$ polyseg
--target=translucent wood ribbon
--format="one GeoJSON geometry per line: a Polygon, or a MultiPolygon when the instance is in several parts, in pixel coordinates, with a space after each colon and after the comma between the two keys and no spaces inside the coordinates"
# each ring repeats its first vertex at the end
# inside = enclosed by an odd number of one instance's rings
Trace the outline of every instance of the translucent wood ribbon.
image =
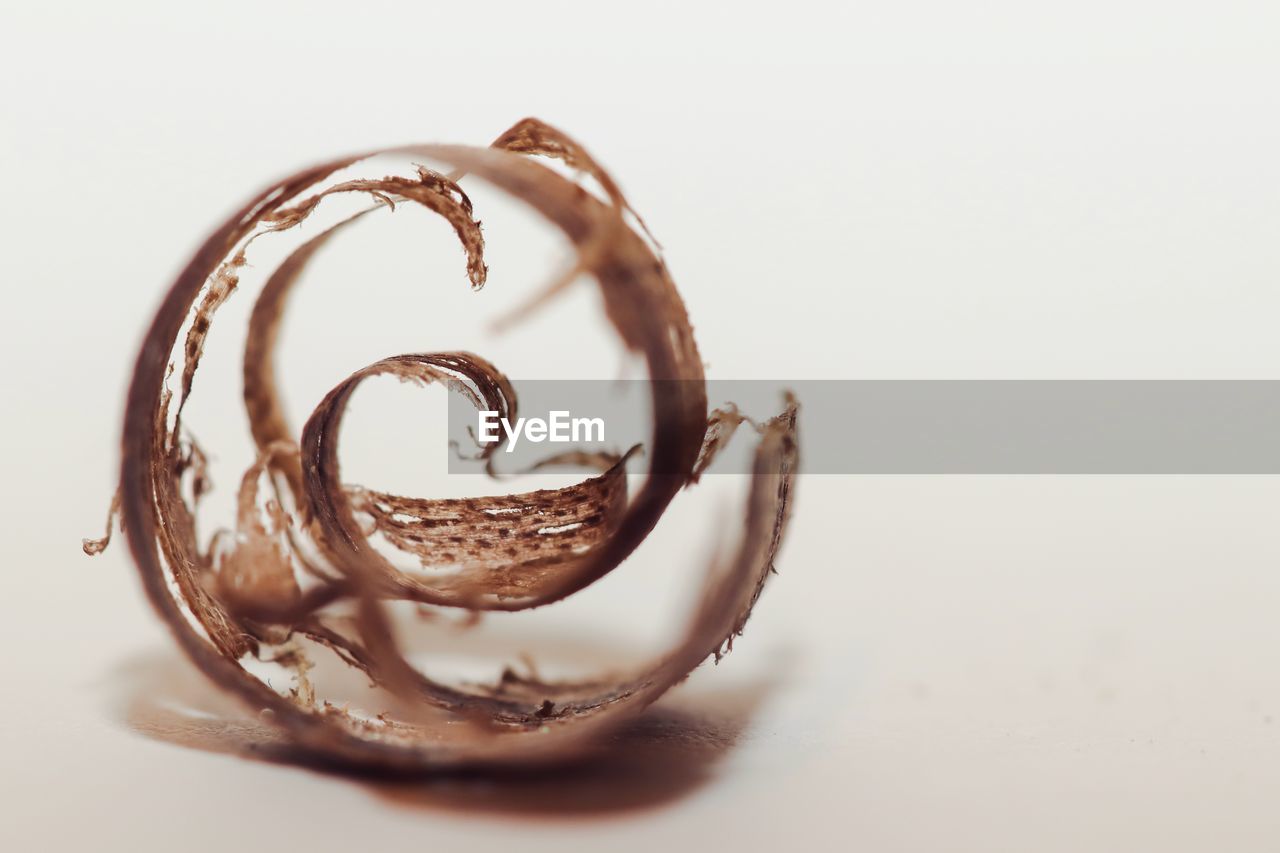
{"type": "MultiPolygon", "coordinates": [[[[617,568],[652,531],[676,493],[696,480],[742,419],[733,409],[708,412],[702,365],[684,305],[648,231],[608,174],[569,136],[537,120],[526,118],[486,148],[440,145],[411,146],[341,158],[294,174],[272,185],[213,230],[172,285],[145,336],[128,392],[117,508],[147,594],[185,652],[210,679],[270,716],[305,751],[339,762],[409,769],[547,763],[576,755],[608,728],[636,714],[710,656],[718,659],[740,633],[769,575],[785,528],[797,459],[796,402],[788,397],[783,413],[760,424],[742,529],[736,545],[713,563],[692,618],[664,656],[626,676],[561,683],[507,673],[497,684],[458,686],[435,680],[409,663],[395,636],[386,603],[398,599],[471,612],[525,610],[565,599],[617,568]],[[641,357],[652,380],[652,397],[653,421],[644,483],[629,496],[624,457],[595,455],[596,475],[567,488],[493,497],[438,499],[398,496],[343,484],[337,447],[344,412],[354,390],[368,378],[387,374],[412,383],[445,385],[481,408],[514,416],[518,400],[509,380],[485,359],[467,352],[413,353],[386,358],[355,371],[321,400],[299,432],[288,424],[279,398],[274,355],[287,297],[317,249],[378,207],[414,202],[446,219],[460,240],[473,288],[485,282],[484,239],[461,182],[471,175],[523,202],[565,234],[576,251],[576,265],[547,288],[550,294],[583,273],[598,283],[607,318],[627,350],[641,357]],[[247,250],[262,235],[295,227],[336,194],[364,194],[375,204],[306,241],[269,276],[253,307],[243,366],[245,408],[259,456],[241,480],[235,530],[203,550],[196,535],[195,506],[207,489],[203,452],[183,434],[182,418],[214,314],[238,288],[247,250]],[[363,671],[385,696],[386,713],[360,714],[317,698],[298,639],[303,637],[363,671]],[[384,153],[444,163],[449,175],[418,166],[416,175],[334,180],[336,174],[384,153]],[[299,687],[282,693],[246,666],[256,658],[293,668],[299,687]],[[401,572],[370,540],[373,535],[422,564],[424,572],[401,572]],[[552,157],[598,182],[602,198],[538,161],[552,157]]],[[[105,539],[85,541],[86,553],[101,552],[105,539]]]]}

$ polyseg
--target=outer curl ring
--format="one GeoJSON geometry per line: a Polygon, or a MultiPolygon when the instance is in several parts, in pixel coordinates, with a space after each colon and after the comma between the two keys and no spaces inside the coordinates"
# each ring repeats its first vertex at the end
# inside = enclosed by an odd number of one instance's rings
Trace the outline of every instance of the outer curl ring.
{"type": "MultiPolygon", "coordinates": [[[[187,655],[215,682],[256,709],[267,709],[301,747],[331,760],[402,768],[432,768],[555,761],[576,754],[603,730],[638,712],[739,634],[768,576],[785,528],[797,456],[795,403],[760,429],[743,537],[732,556],[715,567],[685,636],[661,660],[617,682],[568,684],[519,679],[484,690],[460,690],[430,680],[408,664],[398,649],[380,601],[400,597],[475,610],[514,610],[540,606],[571,595],[617,567],[651,531],[676,492],[695,480],[741,419],[735,412],[708,412],[701,362],[682,301],[652,244],[625,221],[630,208],[610,177],[570,137],[537,121],[525,119],[487,149],[452,146],[412,146],[337,159],[284,179],[256,196],[208,237],[168,291],[143,341],[129,390],[124,423],[120,491],[121,520],[148,597],[187,655]],[[377,153],[427,157],[487,181],[528,205],[564,232],[579,252],[576,271],[591,274],[601,287],[606,314],[627,348],[643,357],[651,378],[654,391],[649,475],[637,495],[623,506],[605,485],[555,496],[555,506],[614,507],[584,554],[562,559],[534,555],[499,573],[483,560],[452,589],[408,588],[376,560],[354,524],[350,493],[337,476],[336,433],[349,392],[368,374],[403,371],[427,382],[455,370],[486,394],[504,395],[510,386],[492,365],[466,353],[395,356],[357,372],[322,401],[302,431],[300,452],[292,456],[268,368],[282,297],[328,231],[296,252],[274,276],[278,292],[261,312],[263,334],[252,334],[246,361],[246,403],[262,456],[242,485],[242,510],[252,510],[259,471],[272,471],[288,492],[334,578],[327,586],[261,607],[230,606],[218,583],[234,567],[250,580],[266,577],[290,593],[287,579],[278,577],[278,547],[261,537],[220,564],[197,546],[192,508],[183,494],[183,477],[196,466],[195,450],[181,443],[181,417],[212,315],[235,289],[247,246],[261,234],[296,226],[333,192],[366,192],[381,203],[418,202],[447,218],[463,241],[473,284],[484,283],[483,242],[466,197],[452,178],[422,169],[418,177],[347,181],[316,191],[331,175],[377,153]],[[239,661],[297,633],[332,647],[384,686],[397,718],[361,718],[277,692],[246,671],[239,661]],[[555,157],[596,178],[609,198],[602,202],[525,154],[555,157]],[[355,607],[359,639],[339,636],[312,617],[340,598],[355,607]],[[170,426],[172,356],[192,310],[174,424],[170,426]]],[[[535,512],[546,498],[511,497],[535,512]]],[[[438,511],[442,501],[409,504],[421,512],[438,511]]],[[[487,554],[482,532],[475,535],[477,553],[487,554]]],[[[254,537],[266,535],[244,511],[254,537]]]]}

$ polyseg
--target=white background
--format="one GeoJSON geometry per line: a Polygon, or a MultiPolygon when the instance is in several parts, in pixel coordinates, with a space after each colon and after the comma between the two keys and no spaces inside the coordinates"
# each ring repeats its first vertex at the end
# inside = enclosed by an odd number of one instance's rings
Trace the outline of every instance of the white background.
{"type": "MultiPolygon", "coordinates": [[[[415,140],[485,144],[516,119],[535,114],[575,134],[611,169],[665,246],[713,377],[730,378],[1272,378],[1279,376],[1280,12],[1273,3],[502,4],[364,3],[9,4],[0,23],[0,89],[3,93],[4,467],[3,692],[0,836],[19,849],[391,849],[395,847],[561,849],[568,843],[640,848],[825,846],[846,849],[1274,850],[1280,831],[1273,804],[1280,777],[1280,549],[1274,521],[1280,490],[1275,478],[809,478],[801,486],[792,535],[745,639],[719,669],[699,672],[671,703],[708,713],[719,687],[771,681],[736,745],[655,805],[532,819],[484,782],[423,784],[425,806],[358,781],[183,747],[140,732],[121,709],[160,662],[182,673],[118,546],[93,562],[79,555],[79,537],[98,533],[115,476],[122,399],[136,345],[165,287],[206,230],[269,180],[326,156],[415,140]]],[[[468,294],[449,235],[414,211],[362,227],[321,263],[286,332],[295,418],[346,372],[389,353],[467,345],[533,375],[614,375],[616,360],[581,356],[609,343],[588,285],[491,347],[468,337],[551,270],[555,250],[497,200],[489,218],[493,277],[483,295],[468,294]],[[589,328],[580,347],[544,335],[558,324],[589,328]]],[[[716,543],[707,526],[684,519],[601,587],[569,620],[583,636],[640,600],[650,564],[660,593],[674,592],[716,543]]],[[[235,331],[251,300],[239,293],[218,320],[199,414],[226,436],[222,501],[247,443],[236,404],[235,331]]],[[[352,414],[352,464],[404,479],[374,403],[352,414]]],[[[631,627],[658,637],[664,616],[631,627]]]]}

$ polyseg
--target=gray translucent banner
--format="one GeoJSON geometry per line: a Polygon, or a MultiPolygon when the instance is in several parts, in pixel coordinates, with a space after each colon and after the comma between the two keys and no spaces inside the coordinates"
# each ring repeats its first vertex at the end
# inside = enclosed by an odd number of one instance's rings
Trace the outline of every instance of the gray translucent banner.
{"type": "MultiPolygon", "coordinates": [[[[744,414],[762,421],[782,410],[784,389],[794,393],[800,405],[801,472],[814,474],[1280,474],[1280,381],[1021,380],[937,381],[759,381],[735,380],[707,382],[709,406],[735,403],[744,414]]],[[[513,472],[570,449],[621,451],[649,440],[649,381],[583,381],[533,380],[516,382],[520,417],[561,424],[560,432],[572,439],[572,421],[579,420],[578,441],[557,442],[519,433],[510,452],[501,446],[495,454],[496,468],[513,472]]],[[[476,410],[456,393],[449,400],[450,434],[464,454],[476,450],[472,435],[480,425],[476,410]]],[[[746,473],[750,462],[751,428],[746,425],[709,473],[746,473]]],[[[480,465],[451,456],[451,472],[475,473],[480,465]]],[[[490,433],[507,433],[499,423],[490,433]]]]}

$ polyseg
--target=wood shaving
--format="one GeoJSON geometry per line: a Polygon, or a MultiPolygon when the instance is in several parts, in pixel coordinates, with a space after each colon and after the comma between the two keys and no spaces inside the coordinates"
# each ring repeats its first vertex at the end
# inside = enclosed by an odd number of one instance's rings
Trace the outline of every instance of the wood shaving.
{"type": "Polygon", "coordinates": [[[369,152],[319,165],[275,183],[214,229],[170,288],[142,343],[128,394],[119,492],[108,518],[106,539],[84,541],[86,554],[104,550],[117,511],[148,597],[187,655],[213,681],[274,721],[303,750],[327,760],[402,770],[559,762],[580,753],[610,728],[636,715],[706,659],[729,651],[770,575],[786,526],[797,461],[797,403],[788,396],[782,413],[757,425],[731,408],[708,413],[703,368],[685,308],[652,237],[611,176],[572,137],[536,119],[524,119],[486,148],[428,144],[369,152]],[[625,455],[566,454],[559,460],[593,468],[597,474],[569,487],[510,495],[448,500],[400,496],[343,484],[337,450],[342,419],[351,394],[365,379],[386,374],[412,383],[445,385],[482,408],[516,416],[516,390],[496,367],[471,352],[398,354],[357,370],[327,394],[297,433],[288,423],[279,399],[274,353],[288,295],[318,249],[371,211],[412,201],[447,220],[464,248],[468,281],[478,290],[487,277],[481,226],[459,181],[480,178],[526,204],[564,233],[577,252],[571,275],[555,277],[551,292],[579,273],[591,276],[601,291],[606,316],[625,347],[643,360],[650,378],[651,382],[653,425],[644,453],[649,472],[635,495],[628,495],[625,455]],[[736,546],[709,568],[706,586],[687,629],[661,658],[627,676],[558,683],[508,670],[497,684],[458,686],[436,681],[409,664],[393,633],[387,602],[402,599],[478,617],[484,611],[522,611],[564,599],[616,569],[647,538],[678,491],[696,481],[735,429],[746,421],[758,436],[743,528],[736,546]],[[237,524],[202,552],[196,536],[195,503],[210,489],[201,452],[180,424],[214,314],[239,288],[247,250],[260,236],[293,229],[338,194],[365,194],[374,204],[305,242],[271,274],[253,306],[243,366],[245,408],[259,456],[240,481],[237,524]],[[388,712],[362,715],[318,697],[301,637],[363,672],[385,695],[388,712]],[[411,177],[332,179],[377,154],[446,163],[448,175],[419,166],[411,177]],[[250,670],[255,660],[291,670],[294,687],[279,691],[250,670]],[[399,570],[371,543],[374,536],[412,558],[423,571],[399,570]],[[551,157],[596,182],[603,198],[538,161],[551,157]],[[168,380],[179,375],[176,411],[168,380]]]}

